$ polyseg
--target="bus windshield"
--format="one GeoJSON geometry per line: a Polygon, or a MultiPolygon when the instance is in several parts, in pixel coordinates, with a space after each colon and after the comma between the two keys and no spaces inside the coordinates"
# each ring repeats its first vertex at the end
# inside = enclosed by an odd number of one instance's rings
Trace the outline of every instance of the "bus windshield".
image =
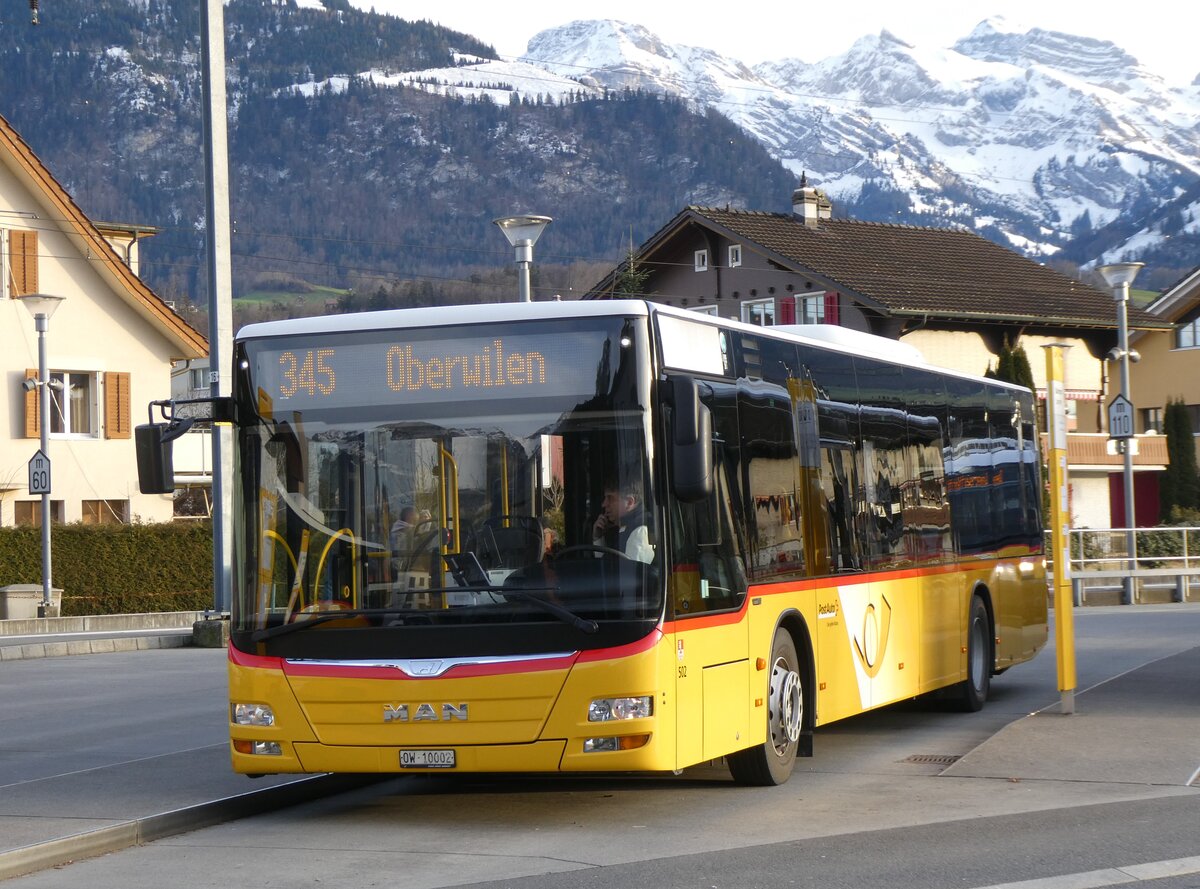
{"type": "Polygon", "coordinates": [[[371,329],[248,339],[238,345],[239,478],[232,629],[235,644],[250,651],[312,657],[441,657],[583,649],[645,634],[662,615],[661,549],[650,475],[649,349],[644,319],[610,317],[414,329],[371,329]]]}

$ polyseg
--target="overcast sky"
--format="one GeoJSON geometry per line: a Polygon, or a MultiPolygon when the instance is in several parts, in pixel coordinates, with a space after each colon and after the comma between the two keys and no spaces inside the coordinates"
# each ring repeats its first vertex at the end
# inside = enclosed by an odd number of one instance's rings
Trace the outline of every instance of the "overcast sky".
{"type": "Polygon", "coordinates": [[[962,0],[955,2],[876,0],[858,0],[854,3],[780,3],[776,0],[744,0],[732,5],[701,4],[691,11],[676,4],[628,0],[604,0],[592,7],[547,0],[499,3],[494,0],[458,0],[425,6],[419,13],[411,0],[351,0],[352,5],[413,19],[427,19],[492,44],[502,56],[519,56],[534,33],[578,19],[613,19],[642,25],[668,42],[708,48],[748,64],[789,57],[811,62],[843,53],[858,37],[887,29],[910,43],[947,47],[989,17],[1002,15],[1011,23],[1109,40],[1138,58],[1144,66],[1164,77],[1170,85],[1187,85],[1200,71],[1200,57],[1193,48],[1200,29],[1200,5],[1193,0],[1144,0],[1120,3],[1109,0],[962,0]]]}

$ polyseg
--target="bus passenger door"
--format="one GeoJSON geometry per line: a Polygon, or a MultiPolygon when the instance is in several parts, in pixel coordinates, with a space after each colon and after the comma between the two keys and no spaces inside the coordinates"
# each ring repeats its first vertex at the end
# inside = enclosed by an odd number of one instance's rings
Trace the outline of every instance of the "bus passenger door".
{"type": "Polygon", "coordinates": [[[674,629],[676,684],[677,758],[680,768],[720,757],[748,745],[749,721],[753,702],[747,699],[751,681],[747,649],[747,627],[743,610],[747,588],[739,523],[728,462],[735,457],[723,443],[738,432],[732,390],[725,411],[720,386],[715,393],[703,399],[712,412],[714,433],[713,451],[714,463],[712,495],[696,503],[674,502],[670,510],[671,568],[669,577],[670,615],[674,629]]]}

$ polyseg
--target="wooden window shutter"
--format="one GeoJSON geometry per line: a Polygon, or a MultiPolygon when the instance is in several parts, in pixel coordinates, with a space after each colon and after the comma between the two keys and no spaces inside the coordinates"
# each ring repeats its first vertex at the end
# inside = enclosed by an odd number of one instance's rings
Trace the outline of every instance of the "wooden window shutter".
{"type": "MultiPolygon", "coordinates": [[[[24,419],[24,438],[40,438],[39,412],[40,408],[40,394],[38,388],[35,387],[25,392],[24,419]]],[[[37,379],[38,373],[37,369],[25,369],[25,379],[37,379]]]]}
{"type": "Polygon", "coordinates": [[[11,284],[10,296],[15,296],[38,292],[38,235],[37,231],[11,230],[9,234],[9,249],[11,284]]]}
{"type": "Polygon", "coordinates": [[[128,439],[132,435],[130,374],[126,372],[108,372],[104,374],[105,406],[105,437],[109,439],[128,439]]]}

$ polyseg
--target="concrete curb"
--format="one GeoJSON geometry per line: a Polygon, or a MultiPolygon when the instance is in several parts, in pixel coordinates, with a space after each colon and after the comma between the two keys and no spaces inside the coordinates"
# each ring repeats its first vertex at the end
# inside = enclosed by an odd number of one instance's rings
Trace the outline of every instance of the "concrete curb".
{"type": "Polygon", "coordinates": [[[302,779],[265,789],[119,823],[109,826],[0,853],[0,880],[31,873],[230,821],[355,790],[396,776],[373,775],[324,775],[302,779]]]}
{"type": "Polygon", "coordinates": [[[193,630],[148,636],[144,635],[123,638],[87,639],[41,643],[36,642],[18,645],[0,646],[0,662],[36,658],[44,658],[76,655],[121,652],[155,649],[187,647],[193,645],[193,630]]]}
{"type": "Polygon", "coordinates": [[[82,616],[0,620],[0,662],[16,660],[182,647],[202,644],[206,647],[219,647],[208,643],[211,632],[204,634],[198,642],[196,628],[216,623],[226,635],[220,641],[227,640],[228,620],[206,620],[206,612],[185,611],[153,613],[82,616]],[[38,639],[52,636],[77,638],[60,638],[43,642],[38,639]]]}
{"type": "Polygon", "coordinates": [[[0,636],[32,636],[36,635],[93,632],[115,632],[131,630],[191,629],[195,622],[204,619],[206,612],[200,611],[145,613],[0,620],[0,636]]]}

